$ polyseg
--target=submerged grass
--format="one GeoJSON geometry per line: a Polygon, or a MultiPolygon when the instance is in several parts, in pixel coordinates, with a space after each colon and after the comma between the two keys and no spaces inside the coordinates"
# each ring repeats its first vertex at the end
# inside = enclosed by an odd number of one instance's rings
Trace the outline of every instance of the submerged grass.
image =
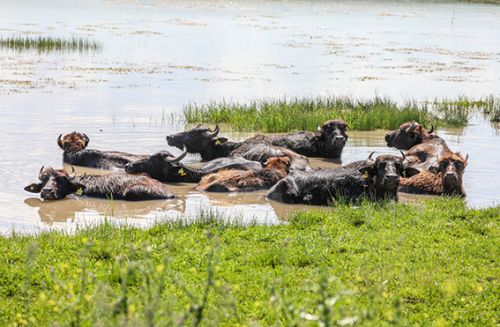
{"type": "Polygon", "coordinates": [[[70,51],[87,52],[94,51],[92,52],[100,51],[102,47],[100,43],[96,41],[83,38],[67,38],[41,37],[30,37],[16,36],[6,38],[0,37],[0,48],[7,48],[20,51],[25,50],[36,50],[40,52],[59,51],[70,51]]]}
{"type": "Polygon", "coordinates": [[[321,124],[330,119],[344,119],[348,124],[350,129],[361,130],[388,129],[396,129],[401,123],[411,120],[418,121],[425,126],[434,125],[461,127],[465,126],[474,110],[485,111],[494,111],[500,108],[499,99],[492,96],[484,99],[475,100],[464,97],[450,100],[446,99],[420,103],[411,100],[401,105],[389,98],[377,97],[367,100],[360,100],[347,97],[332,97],[301,98],[255,101],[245,104],[222,101],[203,105],[189,104],[184,109],[184,116],[187,123],[216,123],[229,124],[232,129],[239,131],[284,132],[295,130],[306,130],[313,131],[321,124]]]}
{"type": "Polygon", "coordinates": [[[0,240],[0,325],[148,325],[287,325],[413,325],[417,324],[454,325],[494,325],[498,320],[500,270],[496,259],[500,257],[499,228],[500,207],[479,210],[469,209],[463,201],[455,199],[438,199],[415,206],[394,203],[380,204],[364,204],[356,208],[341,205],[327,212],[307,212],[296,215],[288,223],[275,226],[238,226],[205,219],[201,222],[158,224],[147,230],[106,224],[69,235],[53,232],[32,236],[14,236],[0,240]]]}

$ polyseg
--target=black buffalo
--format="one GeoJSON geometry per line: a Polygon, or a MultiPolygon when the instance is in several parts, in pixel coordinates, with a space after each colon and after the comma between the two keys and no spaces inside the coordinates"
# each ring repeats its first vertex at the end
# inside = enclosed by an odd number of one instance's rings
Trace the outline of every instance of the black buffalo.
{"type": "Polygon", "coordinates": [[[248,160],[259,161],[263,163],[273,157],[289,157],[291,161],[291,165],[290,170],[310,170],[309,162],[306,157],[286,148],[280,146],[276,146],[262,140],[254,139],[250,139],[239,142],[234,142],[222,137],[218,137],[219,127],[217,124],[214,130],[199,125],[192,129],[167,136],[167,141],[170,146],[174,146],[180,149],[186,148],[189,153],[199,153],[203,160],[211,160],[216,158],[240,156],[248,160]]]}
{"type": "Polygon", "coordinates": [[[367,159],[364,165],[360,165],[335,169],[323,169],[310,172],[295,172],[280,181],[268,192],[268,198],[274,200],[287,203],[299,203],[315,205],[326,205],[340,201],[355,203],[364,198],[372,200],[397,199],[397,191],[401,175],[404,173],[403,158],[391,155],[380,155],[375,160],[367,159]]]}
{"type": "Polygon", "coordinates": [[[81,176],[70,175],[65,170],[48,167],[41,167],[38,177],[41,182],[31,184],[23,188],[28,192],[41,194],[41,198],[47,200],[58,200],[74,193],[91,197],[120,199],[131,201],[135,201],[161,199],[170,199],[174,197],[165,184],[144,175],[115,174],[105,175],[90,175],[85,174],[81,176]]]}
{"type": "Polygon", "coordinates": [[[339,159],[348,138],[347,132],[347,123],[341,120],[331,120],[326,122],[319,128],[317,132],[310,132],[304,131],[286,134],[266,135],[257,135],[252,138],[254,140],[263,141],[278,146],[290,149],[299,154],[310,157],[321,157],[335,159],[339,159]]]}
{"type": "Polygon", "coordinates": [[[94,168],[109,169],[125,168],[125,164],[150,157],[147,155],[137,155],[123,152],[113,151],[103,151],[92,149],[86,149],[91,139],[84,133],[80,133],[75,131],[65,135],[59,135],[57,142],[59,146],[63,151],[63,162],[69,164],[94,168]]]}
{"type": "Polygon", "coordinates": [[[137,161],[126,165],[125,169],[127,173],[135,174],[140,173],[145,173],[153,178],[163,182],[181,182],[198,183],[203,176],[209,174],[225,169],[253,170],[258,171],[262,168],[261,162],[247,160],[241,157],[219,158],[203,163],[200,167],[184,164],[180,162],[187,155],[187,150],[185,147],[183,152],[180,156],[174,157],[169,151],[163,151],[153,154],[150,158],[137,161]]]}

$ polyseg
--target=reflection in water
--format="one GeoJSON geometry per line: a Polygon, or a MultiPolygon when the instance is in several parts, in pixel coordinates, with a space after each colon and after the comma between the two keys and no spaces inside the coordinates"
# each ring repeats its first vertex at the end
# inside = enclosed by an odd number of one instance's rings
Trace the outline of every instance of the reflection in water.
{"type": "MultiPolygon", "coordinates": [[[[41,166],[62,167],[62,154],[56,143],[57,135],[75,130],[83,131],[91,137],[91,148],[139,153],[152,153],[166,149],[177,155],[179,150],[167,147],[165,135],[185,129],[181,117],[183,105],[191,102],[204,103],[214,100],[249,101],[260,98],[327,95],[332,94],[359,97],[388,96],[397,100],[466,96],[478,97],[499,91],[500,47],[497,23],[500,19],[500,6],[464,3],[396,2],[343,1],[319,2],[264,2],[118,1],[68,1],[55,0],[50,2],[2,0],[0,14],[0,35],[5,37],[18,35],[85,38],[103,43],[102,51],[89,53],[32,53],[0,49],[0,184],[0,231],[37,229],[81,222],[98,221],[108,216],[123,217],[138,224],[147,224],[157,219],[173,219],[179,215],[194,216],[201,211],[238,216],[247,221],[274,223],[300,207],[269,202],[264,198],[265,191],[248,194],[205,194],[193,191],[194,185],[171,185],[172,191],[178,196],[175,200],[131,203],[74,197],[51,203],[29,198],[23,187],[32,182],[41,166]]],[[[468,203],[476,208],[498,204],[500,179],[498,172],[500,153],[500,134],[488,123],[478,120],[465,129],[437,131],[452,148],[470,156],[464,178],[468,203]]],[[[371,151],[398,154],[384,145],[384,131],[360,132],[350,131],[350,136],[342,157],[342,163],[365,159],[371,151]]],[[[311,159],[314,167],[336,167],[339,163],[321,159],[311,159]]],[[[224,134],[232,138],[244,138],[244,135],[224,134]]],[[[195,156],[187,156],[187,161],[200,160],[195,156]]],[[[77,168],[78,173],[97,171],[77,168]]]]}

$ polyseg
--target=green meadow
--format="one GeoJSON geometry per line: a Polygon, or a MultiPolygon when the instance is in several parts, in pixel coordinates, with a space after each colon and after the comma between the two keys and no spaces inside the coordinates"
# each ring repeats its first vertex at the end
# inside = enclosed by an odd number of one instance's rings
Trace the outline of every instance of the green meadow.
{"type": "Polygon", "coordinates": [[[216,217],[205,214],[195,223],[158,223],[147,230],[106,224],[80,230],[70,235],[59,232],[50,232],[32,236],[14,235],[0,239],[0,325],[25,326],[109,326],[234,325],[273,326],[424,325],[443,326],[466,325],[494,326],[499,321],[500,295],[500,239],[499,228],[500,206],[478,210],[468,208],[463,200],[442,198],[413,205],[395,203],[363,204],[355,208],[343,205],[325,210],[298,213],[282,224],[269,226],[256,225],[246,226],[222,222],[216,217]]]}
{"type": "Polygon", "coordinates": [[[187,123],[217,123],[230,125],[232,130],[248,132],[258,131],[263,132],[286,132],[296,130],[305,130],[314,131],[322,123],[331,119],[344,119],[348,124],[350,129],[358,130],[395,129],[403,122],[414,120],[428,127],[432,124],[436,126],[461,127],[466,126],[472,114],[476,113],[483,114],[492,120],[497,119],[500,111],[500,102],[498,98],[492,96],[479,99],[472,99],[465,97],[454,99],[438,99],[423,102],[409,101],[398,103],[390,98],[378,97],[370,99],[358,99],[330,96],[331,97],[298,98],[271,100],[261,100],[244,103],[228,102],[224,101],[205,104],[190,104],[184,107],[184,117],[187,123]]]}

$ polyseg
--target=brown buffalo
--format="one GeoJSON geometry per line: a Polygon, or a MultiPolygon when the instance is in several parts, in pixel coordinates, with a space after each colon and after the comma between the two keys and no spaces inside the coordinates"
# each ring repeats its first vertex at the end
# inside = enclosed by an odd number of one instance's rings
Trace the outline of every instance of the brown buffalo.
{"type": "Polygon", "coordinates": [[[405,153],[406,156],[405,165],[412,168],[414,172],[417,171],[425,171],[437,169],[437,162],[439,157],[452,153],[444,140],[433,133],[433,127],[429,131],[415,121],[411,121],[403,124],[396,130],[387,133],[385,137],[388,146],[403,150],[407,150],[405,153]]]}
{"type": "Polygon", "coordinates": [[[196,189],[200,191],[217,192],[256,191],[254,190],[269,188],[271,187],[288,174],[291,162],[290,157],[273,157],[264,163],[264,168],[258,171],[230,170],[223,170],[216,173],[204,176],[199,183],[196,189]]]}
{"type": "Polygon", "coordinates": [[[468,155],[465,159],[458,153],[451,153],[440,157],[438,161],[438,167],[434,172],[427,171],[423,171],[409,178],[401,178],[399,191],[408,193],[427,194],[458,196],[465,196],[465,192],[463,186],[463,175],[465,168],[467,165],[468,155]]]}
{"type": "Polygon", "coordinates": [[[123,152],[113,151],[103,151],[92,149],[86,149],[91,139],[84,133],[80,133],[75,131],[65,135],[59,135],[57,142],[59,146],[63,151],[63,162],[68,164],[95,168],[108,169],[124,168],[126,164],[139,160],[148,158],[148,155],[137,155],[123,152]]]}

